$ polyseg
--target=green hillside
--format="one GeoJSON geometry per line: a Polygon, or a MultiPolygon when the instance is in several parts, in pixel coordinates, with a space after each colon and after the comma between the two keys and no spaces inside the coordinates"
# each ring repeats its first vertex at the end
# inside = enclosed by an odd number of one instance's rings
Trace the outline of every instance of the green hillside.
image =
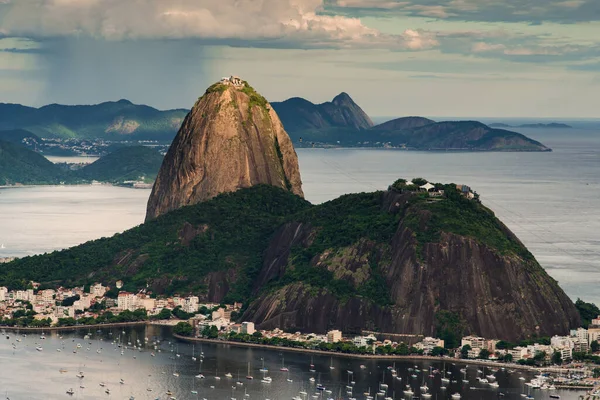
{"type": "Polygon", "coordinates": [[[18,144],[13,143],[0,140],[0,185],[5,185],[24,184],[28,185],[37,184],[57,184],[69,179],[63,170],[48,160],[43,156],[24,147],[18,144]]]}
{"type": "Polygon", "coordinates": [[[118,149],[99,159],[93,163],[74,173],[77,177],[88,181],[93,180],[114,183],[121,183],[125,181],[134,181],[143,180],[151,183],[156,177],[162,163],[163,156],[154,149],[144,146],[129,146],[118,149]]]}
{"type": "Polygon", "coordinates": [[[44,138],[62,138],[126,140],[148,140],[171,141],[175,135],[188,111],[179,109],[174,110],[160,111],[148,106],[134,104],[126,100],[120,100],[116,102],[107,102],[95,105],[80,105],[72,106],[53,104],[38,108],[25,107],[20,105],[0,103],[0,130],[19,129],[24,129],[44,138]]]}
{"type": "MultiPolygon", "coordinates": [[[[427,202],[425,197],[408,193],[404,212],[390,213],[382,210],[382,192],[352,194],[318,205],[313,205],[298,197],[275,187],[260,185],[232,193],[220,195],[212,200],[179,209],[111,238],[100,239],[66,250],[47,255],[24,258],[8,265],[0,284],[6,284],[28,276],[43,282],[55,281],[64,284],[80,284],[92,280],[110,281],[119,278],[130,284],[131,289],[144,287],[148,281],[160,282],[160,288],[169,292],[181,289],[197,290],[207,273],[235,267],[244,278],[244,285],[249,285],[260,269],[262,255],[275,229],[288,221],[299,221],[315,227],[317,233],[311,245],[294,255],[294,262],[298,263],[296,271],[277,284],[282,284],[297,280],[311,281],[312,285],[337,287],[344,284],[333,279],[322,279],[323,271],[310,269],[310,260],[329,249],[349,246],[360,240],[367,240],[382,244],[389,242],[397,229],[400,218],[417,233],[416,238],[421,245],[439,240],[440,231],[470,236],[502,253],[519,254],[527,258],[532,257],[513,236],[507,236],[505,229],[488,209],[476,202],[464,200],[459,195],[434,203],[427,202]],[[425,210],[432,214],[422,231],[418,230],[420,215],[425,210]]],[[[239,286],[229,294],[236,298],[248,293],[248,287],[239,286]]]]}
{"type": "Polygon", "coordinates": [[[11,287],[20,285],[27,278],[70,285],[82,283],[89,280],[112,281],[117,277],[124,280],[126,287],[132,289],[145,286],[148,281],[164,291],[172,293],[177,290],[202,290],[203,279],[209,272],[223,270],[233,267],[240,270],[240,276],[248,280],[239,285],[231,294],[236,296],[249,295],[250,284],[260,268],[262,252],[274,230],[285,221],[286,216],[310,207],[308,202],[286,191],[268,186],[257,186],[252,188],[218,196],[214,200],[182,208],[120,234],[86,243],[68,250],[20,259],[13,263],[6,264],[0,282],[11,287]],[[206,228],[210,229],[210,235],[200,234],[206,228]],[[193,239],[186,238],[188,229],[193,239]]]}
{"type": "Polygon", "coordinates": [[[538,335],[554,335],[580,325],[579,316],[574,304],[517,239],[491,212],[476,201],[462,197],[454,185],[437,185],[450,195],[432,199],[410,187],[393,188],[384,192],[350,194],[320,205],[313,205],[285,190],[271,186],[260,185],[219,196],[209,201],[178,209],[113,237],[95,240],[67,250],[23,258],[4,265],[0,285],[16,288],[25,287],[31,279],[49,286],[70,286],[101,282],[110,286],[122,279],[126,291],[147,288],[157,294],[197,294],[203,301],[218,302],[242,301],[246,308],[241,319],[254,322],[262,329],[278,328],[293,331],[324,332],[335,327],[347,332],[359,332],[364,329],[429,335],[448,331],[453,338],[470,333],[511,340],[538,335]],[[480,307],[486,305],[488,318],[482,321],[480,307]]]}

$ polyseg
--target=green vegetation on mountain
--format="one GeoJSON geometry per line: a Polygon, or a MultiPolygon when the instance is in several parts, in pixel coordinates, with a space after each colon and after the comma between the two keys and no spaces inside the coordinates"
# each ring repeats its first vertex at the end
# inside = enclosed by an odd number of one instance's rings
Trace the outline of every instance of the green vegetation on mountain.
{"type": "Polygon", "coordinates": [[[19,129],[25,129],[40,137],[47,138],[64,138],[126,140],[152,140],[171,141],[188,111],[184,110],[174,110],[160,111],[144,105],[136,105],[126,100],[120,100],[116,102],[107,102],[95,105],[80,105],[72,106],[53,104],[38,108],[27,107],[19,105],[0,103],[0,130],[19,129]]]}
{"type": "Polygon", "coordinates": [[[526,260],[533,260],[533,256],[511,232],[497,219],[492,211],[477,201],[470,200],[462,196],[456,189],[456,185],[438,185],[446,193],[446,198],[434,202],[416,201],[412,208],[414,212],[404,218],[404,222],[414,233],[420,249],[425,244],[439,241],[442,233],[452,233],[460,236],[472,238],[498,251],[502,254],[514,254],[526,260]]]}
{"type": "Polygon", "coordinates": [[[297,212],[310,206],[308,202],[284,190],[262,185],[229,194],[220,195],[213,200],[182,208],[113,237],[95,240],[65,251],[57,251],[50,254],[23,258],[6,265],[0,281],[10,287],[20,287],[30,277],[42,282],[71,285],[95,281],[112,282],[121,278],[125,283],[125,288],[131,290],[144,287],[149,283],[168,294],[180,290],[205,291],[204,277],[211,272],[222,271],[232,268],[237,269],[242,279],[232,292],[233,297],[249,296],[249,286],[261,267],[261,256],[273,231],[284,222],[287,214],[297,212]],[[188,228],[192,233],[192,239],[186,238],[188,228]]]}
{"type": "MultiPolygon", "coordinates": [[[[170,284],[162,288],[170,293],[179,290],[202,290],[201,283],[207,273],[241,267],[243,284],[238,284],[230,295],[242,300],[249,292],[249,286],[260,271],[262,254],[270,237],[276,228],[289,221],[301,222],[315,227],[315,235],[311,245],[305,248],[294,247],[290,261],[295,266],[275,285],[280,286],[299,281],[315,286],[329,288],[341,299],[355,296],[354,289],[343,280],[337,280],[323,268],[315,268],[310,261],[331,249],[342,249],[363,241],[383,246],[384,252],[376,251],[366,256],[372,266],[386,254],[386,247],[394,235],[401,220],[414,231],[419,243],[437,242],[441,231],[468,236],[503,253],[525,254],[522,245],[507,238],[502,226],[488,209],[459,195],[431,204],[422,196],[412,194],[403,212],[392,213],[381,210],[382,192],[352,194],[315,206],[290,193],[271,186],[261,185],[233,193],[220,195],[213,200],[181,208],[158,219],[109,238],[99,239],[64,251],[24,258],[8,264],[0,283],[11,286],[27,277],[44,282],[52,282],[69,285],[123,279],[131,289],[143,288],[151,280],[166,278],[170,284]],[[430,217],[424,230],[418,228],[422,210],[429,210],[430,217]],[[191,240],[184,238],[186,229],[193,231],[191,240]]],[[[374,290],[381,286],[376,278],[360,287],[358,293],[378,302],[388,302],[384,293],[374,290]]]]}
{"type": "Polygon", "coordinates": [[[121,183],[125,181],[135,181],[142,180],[148,182],[153,182],[163,161],[163,156],[154,149],[146,146],[129,146],[120,148],[75,172],[76,177],[89,181],[93,180],[114,183],[121,183]]]}
{"type": "Polygon", "coordinates": [[[453,185],[442,186],[451,195],[434,201],[423,194],[397,190],[346,195],[321,205],[313,205],[284,189],[265,185],[257,185],[176,210],[113,237],[100,239],[63,251],[23,258],[4,265],[0,283],[11,288],[25,287],[31,278],[46,285],[82,285],[97,281],[113,286],[117,279],[125,281],[124,291],[148,287],[156,293],[195,293],[210,301],[241,301],[249,305],[244,318],[260,321],[279,321],[268,317],[269,313],[295,315],[294,320],[281,320],[282,328],[299,329],[308,324],[316,331],[329,329],[328,319],[316,321],[303,311],[329,303],[332,315],[352,315],[348,320],[336,320],[344,329],[367,328],[373,324],[390,331],[423,329],[423,323],[430,320],[432,334],[439,331],[450,340],[462,332],[487,334],[512,340],[533,333],[538,325],[542,333],[549,334],[580,323],[574,305],[513,235],[482,205],[460,196],[453,185]],[[497,307],[507,307],[517,299],[528,304],[526,308],[520,307],[508,313],[490,312],[493,321],[481,326],[472,304],[491,304],[493,294],[470,285],[461,277],[474,269],[504,296],[497,307]],[[503,318],[518,318],[518,330],[506,330],[503,318]],[[420,298],[419,290],[431,290],[432,297],[420,298]],[[409,313],[409,319],[392,317],[409,313]]]}
{"type": "Polygon", "coordinates": [[[79,170],[71,170],[53,163],[40,154],[21,145],[0,140],[0,185],[14,185],[18,184],[29,185],[59,184],[63,183],[68,184],[88,183],[92,181],[97,181],[116,184],[121,184],[126,181],[134,181],[143,180],[150,183],[155,179],[162,162],[163,157],[154,149],[143,146],[131,146],[119,147],[114,151],[79,170]]]}
{"type": "Polygon", "coordinates": [[[582,323],[582,327],[587,328],[590,324],[592,319],[598,318],[600,315],[600,308],[595,305],[596,304],[591,303],[587,303],[578,298],[575,304],[580,315],[582,323]]]}
{"type": "Polygon", "coordinates": [[[58,184],[68,179],[66,173],[59,167],[48,160],[43,156],[24,147],[18,144],[13,143],[0,140],[0,185],[4,185],[25,184],[29,185],[36,184],[58,184]]]}
{"type": "Polygon", "coordinates": [[[0,140],[17,144],[21,144],[25,141],[31,141],[34,143],[38,143],[42,140],[36,135],[26,130],[22,129],[13,129],[11,130],[4,130],[0,131],[0,140]]]}

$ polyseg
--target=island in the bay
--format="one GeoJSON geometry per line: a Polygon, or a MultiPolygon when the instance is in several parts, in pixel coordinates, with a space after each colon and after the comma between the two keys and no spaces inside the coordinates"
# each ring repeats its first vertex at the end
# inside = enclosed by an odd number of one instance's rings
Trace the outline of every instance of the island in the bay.
{"type": "MultiPolygon", "coordinates": [[[[580,316],[575,305],[511,231],[482,202],[477,193],[463,182],[428,182],[425,178],[399,179],[380,192],[349,194],[316,206],[304,200],[297,157],[291,141],[274,108],[244,80],[230,79],[211,86],[188,113],[162,164],[148,203],[146,223],[125,232],[62,251],[14,260],[3,265],[0,284],[10,290],[26,290],[31,280],[39,283],[41,289],[80,286],[98,283],[115,288],[119,280],[123,297],[136,292],[152,298],[164,296],[197,296],[201,302],[243,304],[235,319],[253,323],[260,329],[322,333],[334,330],[359,333],[369,331],[442,337],[453,347],[462,336],[475,335],[512,341],[565,334],[581,325],[580,316]]],[[[157,313],[156,301],[149,313],[157,313]]]]}

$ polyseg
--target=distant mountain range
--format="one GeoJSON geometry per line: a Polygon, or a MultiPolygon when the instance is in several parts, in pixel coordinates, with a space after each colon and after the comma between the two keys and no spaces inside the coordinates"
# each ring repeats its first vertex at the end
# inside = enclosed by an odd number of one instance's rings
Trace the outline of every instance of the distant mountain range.
{"type": "Polygon", "coordinates": [[[122,147],[90,164],[76,170],[71,170],[67,166],[53,163],[40,154],[25,147],[21,144],[0,140],[0,185],[62,184],[88,183],[94,181],[123,185],[131,181],[153,182],[162,163],[163,156],[154,149],[146,146],[128,146],[122,147]]]}
{"type": "Polygon", "coordinates": [[[53,104],[38,108],[28,107],[24,105],[0,103],[0,130],[24,129],[42,138],[54,138],[103,139],[120,141],[129,140],[148,140],[171,141],[188,111],[181,109],[162,111],[143,105],[136,105],[127,100],[120,100],[116,102],[107,102],[95,105],[77,105],[73,106],[53,104]]]}
{"type": "MultiPolygon", "coordinates": [[[[438,121],[416,116],[398,118],[375,126],[371,119],[352,99],[347,93],[341,93],[330,102],[315,104],[303,98],[294,97],[282,102],[271,103],[296,147],[387,147],[420,150],[524,151],[551,151],[546,146],[519,133],[497,128],[508,127],[504,124],[493,124],[489,126],[477,121],[438,121]]],[[[169,143],[174,138],[188,110],[182,109],[162,111],[143,105],[136,105],[126,100],[95,105],[81,106],[48,105],[39,109],[12,104],[0,104],[0,130],[11,130],[11,140],[21,140],[28,135],[21,130],[31,132],[29,140],[48,138],[102,139],[116,141],[155,140],[169,143]]],[[[529,124],[518,127],[569,127],[563,124],[529,124]]],[[[0,131],[0,140],[6,140],[0,131]]]]}
{"type": "Polygon", "coordinates": [[[496,129],[476,121],[437,122],[426,118],[415,116],[398,118],[375,126],[365,112],[345,93],[341,93],[330,102],[319,104],[314,104],[302,98],[293,98],[280,103],[271,103],[296,146],[301,147],[324,146],[361,147],[398,147],[419,150],[463,150],[486,151],[551,151],[546,146],[519,133],[506,130],[496,129]]]}
{"type": "Polygon", "coordinates": [[[570,129],[574,127],[563,123],[534,123],[530,124],[510,125],[503,123],[492,123],[488,125],[491,127],[500,128],[547,128],[554,129],[552,128],[566,129],[570,129]]]}
{"type": "Polygon", "coordinates": [[[283,123],[285,128],[288,133],[309,130],[318,130],[339,127],[351,128],[358,130],[365,130],[370,128],[374,125],[370,118],[351,98],[348,94],[343,92],[334,98],[331,102],[327,102],[320,104],[314,104],[307,100],[297,97],[291,98],[282,102],[274,102],[270,104],[276,112],[283,123]]]}

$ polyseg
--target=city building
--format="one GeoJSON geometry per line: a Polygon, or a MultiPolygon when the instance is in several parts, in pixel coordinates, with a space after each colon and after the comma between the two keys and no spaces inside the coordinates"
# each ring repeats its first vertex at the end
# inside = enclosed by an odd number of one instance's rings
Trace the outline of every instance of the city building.
{"type": "Polygon", "coordinates": [[[118,309],[122,311],[126,310],[133,311],[135,310],[136,302],[136,295],[132,293],[124,292],[119,292],[118,296],[117,305],[118,309]]]}
{"type": "Polygon", "coordinates": [[[422,341],[415,344],[414,347],[420,350],[423,350],[423,353],[427,355],[430,354],[434,347],[444,347],[444,340],[431,337],[425,337],[422,341]]]}
{"type": "Polygon", "coordinates": [[[338,342],[342,340],[342,332],[339,330],[332,330],[328,332],[327,333],[327,343],[334,343],[338,342]]]}
{"type": "Polygon", "coordinates": [[[241,327],[241,333],[247,334],[251,335],[255,333],[255,324],[252,322],[242,322],[241,327]]]}

